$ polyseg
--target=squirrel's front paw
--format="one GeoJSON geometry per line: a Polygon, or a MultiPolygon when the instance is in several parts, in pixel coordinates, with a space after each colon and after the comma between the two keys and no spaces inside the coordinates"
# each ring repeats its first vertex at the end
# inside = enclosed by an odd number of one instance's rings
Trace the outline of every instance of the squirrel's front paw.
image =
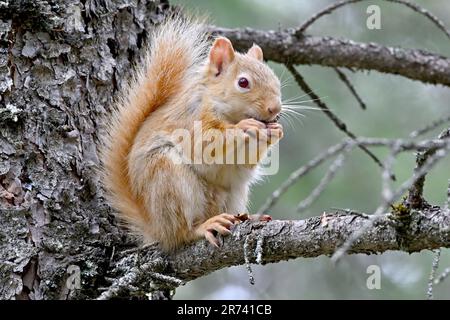
{"type": "Polygon", "coordinates": [[[236,124],[236,128],[240,129],[249,134],[255,134],[260,130],[265,129],[266,127],[265,123],[262,122],[252,118],[248,118],[248,119],[241,120],[240,122],[236,124]]]}
{"type": "Polygon", "coordinates": [[[246,141],[247,143],[251,139],[256,139],[259,141],[265,141],[270,144],[271,137],[269,135],[270,133],[265,123],[252,118],[248,118],[240,121],[236,126],[239,129],[243,130],[245,135],[246,141]]]}
{"type": "Polygon", "coordinates": [[[222,236],[226,236],[231,234],[230,230],[234,224],[238,219],[234,215],[222,213],[207,220],[203,223],[196,229],[196,233],[199,238],[205,237],[213,246],[219,247],[220,243],[217,237],[216,238],[217,233],[221,234],[222,236]]]}
{"type": "Polygon", "coordinates": [[[279,123],[275,123],[277,122],[273,123],[268,123],[267,126],[268,136],[270,141],[268,142],[272,143],[275,143],[283,138],[284,134],[282,125],[279,123]]]}
{"type": "Polygon", "coordinates": [[[275,122],[266,124],[260,121],[251,118],[245,119],[240,121],[236,126],[238,128],[242,130],[247,134],[253,137],[257,137],[260,141],[266,141],[270,144],[274,144],[283,138],[284,133],[283,132],[283,128],[281,124],[275,122]]]}

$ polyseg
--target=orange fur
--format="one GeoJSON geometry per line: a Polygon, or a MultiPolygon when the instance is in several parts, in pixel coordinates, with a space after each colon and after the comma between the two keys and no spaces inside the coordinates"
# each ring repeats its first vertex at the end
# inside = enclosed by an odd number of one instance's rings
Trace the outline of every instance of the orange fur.
{"type": "Polygon", "coordinates": [[[132,183],[129,178],[128,157],[135,139],[142,125],[152,112],[164,104],[173,96],[182,89],[187,71],[191,65],[200,59],[204,42],[200,25],[188,24],[178,19],[168,21],[153,34],[151,46],[144,59],[143,65],[138,64],[134,76],[125,92],[121,97],[112,115],[101,152],[101,157],[103,165],[103,182],[107,191],[108,200],[135,233],[142,236],[146,231],[146,226],[150,223],[141,199],[132,193],[132,183]],[[193,47],[198,46],[197,50],[193,47]]]}
{"type": "Polygon", "coordinates": [[[200,120],[204,130],[219,129],[222,133],[227,129],[247,129],[256,126],[248,117],[268,121],[274,116],[268,108],[278,108],[280,103],[280,87],[278,79],[262,60],[262,50],[255,45],[246,55],[235,52],[229,40],[225,38],[218,38],[208,53],[206,36],[201,23],[173,18],[163,24],[151,37],[151,46],[143,64],[138,64],[135,76],[121,97],[112,115],[102,151],[103,179],[110,203],[133,231],[147,242],[157,241],[164,250],[173,250],[188,242],[204,237],[216,245],[212,229],[226,236],[230,221],[236,221],[232,215],[220,213],[242,213],[246,208],[249,185],[255,179],[255,165],[177,164],[172,161],[181,156],[172,146],[172,141],[162,132],[171,133],[180,127],[192,132],[194,121],[200,120]],[[245,74],[251,81],[253,89],[243,94],[235,84],[241,74],[245,74]]]}

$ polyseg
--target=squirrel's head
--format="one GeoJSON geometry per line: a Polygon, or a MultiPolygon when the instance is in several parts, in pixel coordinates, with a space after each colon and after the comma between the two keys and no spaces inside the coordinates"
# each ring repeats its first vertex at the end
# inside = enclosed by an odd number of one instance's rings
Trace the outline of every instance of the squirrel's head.
{"type": "Polygon", "coordinates": [[[252,118],[264,122],[272,122],[277,120],[281,109],[281,92],[279,79],[263,60],[263,53],[260,47],[254,44],[244,55],[235,51],[229,39],[222,37],[218,37],[215,41],[210,50],[207,71],[206,84],[207,92],[211,98],[216,112],[230,122],[235,123],[247,118],[252,118]]]}

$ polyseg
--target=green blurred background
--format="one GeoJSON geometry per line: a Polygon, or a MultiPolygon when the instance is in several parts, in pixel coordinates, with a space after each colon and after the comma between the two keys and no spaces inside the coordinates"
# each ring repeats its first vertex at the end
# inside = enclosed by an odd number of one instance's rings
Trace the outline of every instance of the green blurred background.
{"type": "MultiPolygon", "coordinates": [[[[175,299],[422,299],[426,297],[427,281],[431,267],[433,254],[429,250],[418,253],[389,252],[379,255],[353,255],[345,257],[337,266],[333,266],[329,258],[301,259],[263,266],[253,266],[256,284],[250,286],[245,267],[241,266],[224,269],[192,282],[177,290],[175,299]],[[382,274],[380,290],[369,290],[366,285],[368,265],[379,265],[382,274]]],[[[349,128],[359,136],[392,138],[405,137],[412,131],[450,114],[450,89],[440,86],[426,85],[397,76],[364,71],[354,73],[344,70],[368,106],[367,110],[363,111],[332,69],[318,66],[300,66],[299,70],[318,95],[348,124],[349,128]]],[[[362,42],[375,42],[385,45],[422,49],[450,57],[450,41],[433,23],[406,7],[384,1],[364,1],[343,8],[317,21],[307,32],[312,35],[342,37],[362,42]],[[367,7],[375,3],[381,7],[381,30],[366,29],[367,7]]],[[[359,150],[355,150],[335,179],[315,203],[306,211],[300,214],[295,211],[296,205],[309,194],[320,181],[330,162],[323,165],[302,179],[284,195],[270,213],[276,219],[299,219],[320,214],[334,207],[357,209],[371,214],[380,201],[380,170],[368,156],[359,150]]],[[[171,3],[181,5],[185,11],[208,15],[212,24],[227,27],[250,27],[268,30],[297,26],[319,10],[334,1],[302,0],[227,0],[175,1],[171,3]]],[[[345,136],[319,111],[302,111],[305,117],[295,121],[293,127],[284,122],[285,136],[280,145],[280,169],[276,175],[270,176],[252,190],[251,212],[256,211],[273,191],[296,169],[328,147],[340,141],[345,136]]],[[[441,205],[445,203],[447,182],[450,177],[450,159],[447,158],[437,166],[427,178],[425,193],[429,202],[441,205]]],[[[450,28],[450,0],[423,0],[415,2],[432,12],[450,28]]],[[[397,186],[411,175],[414,164],[414,154],[402,154],[396,163],[397,186]]],[[[435,299],[450,299],[450,279],[435,288],[435,299]]],[[[284,99],[303,94],[292,79],[283,92],[284,99]]],[[[439,272],[450,266],[450,249],[443,250],[439,272]]],[[[279,76],[287,77],[289,73],[281,65],[270,63],[279,76]]],[[[424,137],[435,137],[443,128],[442,127],[424,137]]],[[[377,155],[385,157],[386,150],[374,149],[377,155]]],[[[303,105],[315,106],[310,102],[303,105]]]]}

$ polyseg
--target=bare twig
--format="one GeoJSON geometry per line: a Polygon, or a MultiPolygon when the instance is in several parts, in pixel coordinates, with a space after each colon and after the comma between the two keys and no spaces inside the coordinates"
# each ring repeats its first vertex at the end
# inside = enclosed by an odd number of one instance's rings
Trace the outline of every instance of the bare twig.
{"type": "Polygon", "coordinates": [[[155,272],[148,272],[147,274],[154,279],[163,281],[167,283],[171,283],[177,286],[183,285],[184,283],[183,281],[174,277],[170,276],[155,272]]]}
{"type": "Polygon", "coordinates": [[[368,218],[371,217],[367,214],[363,212],[358,211],[353,209],[347,208],[340,208],[332,207],[330,209],[346,213],[346,214],[350,214],[357,215],[363,217],[368,218]]]}
{"type": "MultiPolygon", "coordinates": [[[[422,207],[425,202],[423,196],[423,192],[426,174],[426,173],[420,177],[415,182],[411,187],[408,194],[407,203],[411,208],[418,208],[422,207]]],[[[429,150],[420,152],[417,152],[416,159],[416,166],[414,170],[417,171],[425,163],[426,159],[435,153],[436,151],[434,148],[429,150]]]]}
{"type": "Polygon", "coordinates": [[[393,174],[392,172],[392,168],[394,164],[395,159],[398,154],[400,150],[400,142],[398,141],[394,146],[389,149],[391,149],[389,154],[385,161],[384,165],[384,169],[382,175],[382,187],[381,191],[383,200],[386,201],[392,196],[392,191],[390,183],[390,178],[393,174]]]}
{"type": "Polygon", "coordinates": [[[341,143],[333,146],[328,149],[310,161],[305,165],[301,167],[292,173],[287,180],[283,182],[279,188],[275,190],[263,205],[258,211],[257,214],[262,214],[266,212],[272,208],[277,202],[282,194],[284,193],[302,177],[328,159],[341,152],[347,145],[349,141],[345,141],[341,143]]]}
{"type": "MultiPolygon", "coordinates": [[[[424,203],[423,195],[423,191],[426,175],[426,173],[421,176],[417,180],[410,188],[407,200],[407,204],[412,208],[420,208],[424,203]]],[[[437,148],[431,148],[425,151],[418,152],[416,158],[416,163],[415,172],[424,164],[426,160],[436,152],[437,148]]],[[[439,135],[438,139],[444,139],[448,138],[450,134],[449,130],[445,130],[439,135]]]]}
{"type": "Polygon", "coordinates": [[[385,199],[382,204],[378,207],[374,213],[367,222],[361,228],[354,232],[334,254],[333,253],[332,260],[334,263],[338,262],[343,255],[350,249],[354,242],[358,240],[387,210],[390,205],[400,197],[424,174],[430,171],[434,166],[434,165],[447,155],[450,149],[448,145],[444,149],[438,150],[434,155],[429,157],[420,168],[414,172],[413,176],[404,182],[389,198],[385,199]]]}
{"type": "Polygon", "coordinates": [[[430,12],[422,7],[414,3],[404,0],[388,0],[386,1],[402,4],[410,8],[420,14],[424,16],[434,23],[437,27],[439,29],[450,39],[450,32],[445,26],[443,22],[430,12]]]}
{"type": "Polygon", "coordinates": [[[311,192],[309,196],[299,203],[297,207],[297,212],[301,212],[308,208],[320,195],[332,180],[336,174],[339,169],[341,168],[345,161],[345,156],[351,149],[352,145],[350,145],[350,149],[348,146],[345,151],[339,155],[336,159],[330,166],[327,172],[320,182],[318,186],[311,192]]]}
{"type": "Polygon", "coordinates": [[[415,138],[428,132],[435,129],[441,125],[445,124],[445,123],[450,121],[450,115],[448,115],[448,116],[441,118],[424,127],[414,131],[410,133],[409,137],[411,138],[415,138]]]}
{"type": "Polygon", "coordinates": [[[305,165],[294,171],[269,197],[257,212],[259,214],[265,213],[273,207],[284,193],[301,178],[325,161],[342,152],[349,144],[362,145],[368,147],[387,147],[391,149],[398,148],[398,152],[413,150],[423,151],[432,148],[440,149],[450,145],[450,141],[434,139],[426,140],[417,142],[398,139],[372,138],[365,138],[361,137],[356,140],[347,139],[340,143],[330,147],[324,152],[314,158],[305,165]]]}
{"type": "Polygon", "coordinates": [[[364,110],[366,109],[366,105],[365,103],[359,95],[354,87],[348,78],[345,74],[345,73],[340,70],[338,69],[340,68],[334,68],[335,72],[337,73],[339,78],[348,88],[359,104],[362,109],[364,110]]]}
{"type": "MultiPolygon", "coordinates": [[[[353,139],[357,139],[356,135],[352,132],[348,130],[347,125],[331,111],[328,107],[315,93],[306,82],[302,76],[295,68],[293,65],[285,65],[291,73],[298,84],[303,91],[308,94],[325,114],[335,125],[337,127],[349,137],[353,139]]],[[[376,155],[364,146],[360,145],[358,146],[379,166],[383,169],[383,165],[376,155]]],[[[395,180],[395,176],[391,178],[395,180]]]]}
{"type": "Polygon", "coordinates": [[[446,214],[450,214],[450,179],[448,180],[447,195],[447,200],[445,205],[444,210],[446,213],[446,214]]]}
{"type": "Polygon", "coordinates": [[[440,249],[436,249],[435,251],[434,249],[435,254],[432,265],[431,271],[429,277],[427,292],[427,296],[428,300],[432,300],[433,298],[433,286],[436,274],[439,264],[441,251],[440,249]]]}
{"type": "Polygon", "coordinates": [[[310,26],[316,21],[323,16],[330,14],[337,9],[346,5],[359,2],[364,0],[348,0],[344,1],[340,1],[330,5],[313,15],[300,26],[296,29],[295,35],[298,37],[302,36],[308,27],[310,26]]]}
{"type": "MultiPolygon", "coordinates": [[[[365,1],[363,0],[347,0],[345,1],[340,1],[330,5],[322,10],[315,14],[302,24],[296,31],[296,36],[301,36],[309,26],[310,26],[316,21],[323,16],[330,14],[334,11],[344,6],[355,3],[365,1]]],[[[431,21],[450,39],[450,32],[446,28],[444,24],[435,16],[427,10],[422,7],[418,5],[405,0],[384,0],[386,1],[401,4],[406,6],[410,8],[414,11],[424,16],[431,21]]]]}
{"type": "MultiPolygon", "coordinates": [[[[445,215],[449,215],[450,213],[450,179],[448,180],[447,195],[447,199],[443,210],[445,215]]],[[[434,284],[438,284],[444,281],[450,274],[450,268],[446,268],[437,279],[434,280],[434,284]]],[[[430,291],[430,286],[431,288],[431,298],[432,296],[432,283],[429,282],[429,293],[430,291]]],[[[433,282],[434,276],[432,280],[430,275],[430,281],[433,282]]],[[[439,253],[440,255],[440,250],[439,253]]]]}
{"type": "Polygon", "coordinates": [[[149,277],[158,280],[175,287],[181,286],[186,282],[173,276],[162,274],[158,272],[154,272],[155,265],[155,261],[149,261],[151,262],[144,263],[136,267],[131,268],[128,272],[114,281],[112,285],[103,292],[96,300],[107,300],[115,297],[119,295],[121,291],[130,291],[128,292],[138,291],[138,289],[134,286],[139,280],[142,274],[144,274],[149,277]]]}
{"type": "Polygon", "coordinates": [[[437,279],[434,280],[434,284],[436,285],[442,283],[450,274],[450,267],[448,268],[447,268],[441,273],[442,274],[438,276],[437,279]]]}
{"type": "Polygon", "coordinates": [[[428,139],[416,142],[399,139],[373,138],[367,138],[361,137],[355,140],[357,145],[363,145],[368,147],[383,146],[387,147],[391,149],[397,147],[399,150],[399,152],[414,150],[423,151],[434,148],[439,149],[446,148],[450,146],[450,141],[447,139],[443,140],[435,139],[428,139]]]}
{"type": "Polygon", "coordinates": [[[255,250],[256,258],[256,263],[258,264],[262,264],[263,260],[263,250],[264,240],[264,236],[261,232],[258,236],[257,242],[255,250]]]}
{"type": "Polygon", "coordinates": [[[248,241],[249,240],[249,236],[246,236],[243,247],[244,253],[245,264],[248,275],[249,281],[250,284],[253,285],[255,284],[255,280],[254,278],[253,271],[250,264],[250,259],[249,255],[250,253],[248,241]]]}
{"type": "Polygon", "coordinates": [[[105,291],[96,299],[99,300],[108,300],[114,297],[119,295],[121,290],[129,290],[133,287],[132,284],[136,281],[137,277],[137,273],[135,272],[130,272],[125,275],[114,282],[110,287],[105,289],[105,291]]]}

